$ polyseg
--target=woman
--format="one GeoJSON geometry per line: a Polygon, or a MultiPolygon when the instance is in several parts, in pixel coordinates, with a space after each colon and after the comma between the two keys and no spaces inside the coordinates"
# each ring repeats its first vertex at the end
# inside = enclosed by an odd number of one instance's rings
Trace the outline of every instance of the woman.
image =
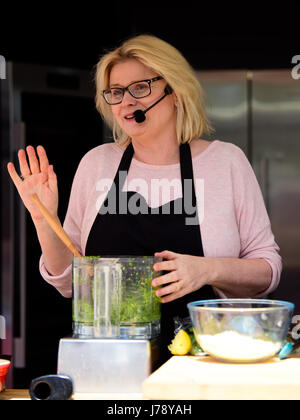
{"type": "MultiPolygon", "coordinates": [[[[211,143],[200,138],[211,130],[203,106],[203,92],[190,66],[179,52],[169,44],[153,36],[143,35],[125,41],[120,47],[102,57],[97,65],[96,78],[96,107],[113,132],[115,142],[101,145],[88,152],[81,161],[74,179],[64,227],[83,255],[155,255],[164,259],[153,268],[167,272],[152,281],[152,286],[163,286],[155,292],[162,300],[162,327],[163,347],[165,351],[173,335],[173,317],[187,315],[186,304],[190,301],[218,296],[225,297],[260,297],[277,288],[281,271],[281,261],[258,184],[250,164],[242,151],[235,145],[216,140],[211,143]],[[171,187],[177,180],[181,188],[170,189],[162,198],[154,185],[163,180],[171,187]],[[140,122],[136,112],[142,117],[140,122]]],[[[20,178],[11,162],[7,168],[26,207],[30,211],[42,249],[40,268],[42,276],[66,297],[71,297],[71,253],[58,239],[29,197],[34,191],[57,219],[58,192],[56,175],[43,147],[39,146],[36,152],[30,145],[27,149],[28,165],[25,150],[19,150],[20,178]]]]}

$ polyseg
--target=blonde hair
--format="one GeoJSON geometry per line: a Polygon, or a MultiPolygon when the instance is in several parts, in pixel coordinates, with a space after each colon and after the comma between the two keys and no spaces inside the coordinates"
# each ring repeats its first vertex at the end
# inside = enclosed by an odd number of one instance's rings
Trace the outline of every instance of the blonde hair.
{"type": "Polygon", "coordinates": [[[155,71],[159,75],[171,86],[176,96],[177,102],[177,114],[176,127],[178,144],[189,142],[193,139],[199,138],[204,134],[210,134],[213,130],[206,115],[204,107],[205,97],[204,92],[191,66],[177,49],[168,43],[152,35],[140,35],[129,39],[124,42],[117,48],[101,57],[96,67],[95,79],[96,87],[96,108],[113,133],[114,139],[120,145],[128,144],[131,140],[116,122],[111,111],[111,106],[106,103],[101,92],[109,87],[109,83],[110,73],[113,66],[118,63],[133,58],[138,60],[155,71]]]}

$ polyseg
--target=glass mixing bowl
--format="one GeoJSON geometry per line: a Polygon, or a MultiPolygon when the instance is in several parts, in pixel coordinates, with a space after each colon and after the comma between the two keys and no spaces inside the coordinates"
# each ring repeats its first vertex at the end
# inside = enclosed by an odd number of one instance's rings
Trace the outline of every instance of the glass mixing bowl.
{"type": "Polygon", "coordinates": [[[284,342],[288,332],[291,321],[294,305],[290,302],[261,299],[216,299],[192,302],[187,305],[193,326],[194,335],[197,341],[203,350],[216,359],[227,362],[244,363],[262,362],[276,355],[284,342]]]}

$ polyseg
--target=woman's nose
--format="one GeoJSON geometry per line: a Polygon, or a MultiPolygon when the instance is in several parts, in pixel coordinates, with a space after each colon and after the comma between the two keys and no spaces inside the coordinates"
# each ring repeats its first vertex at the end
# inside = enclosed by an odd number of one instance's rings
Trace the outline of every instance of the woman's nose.
{"type": "Polygon", "coordinates": [[[128,91],[125,91],[122,102],[123,105],[135,105],[137,101],[128,91]]]}

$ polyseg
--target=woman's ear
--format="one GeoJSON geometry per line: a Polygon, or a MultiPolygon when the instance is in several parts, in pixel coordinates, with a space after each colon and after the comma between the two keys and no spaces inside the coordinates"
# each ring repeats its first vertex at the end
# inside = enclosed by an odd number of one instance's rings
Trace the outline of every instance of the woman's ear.
{"type": "Polygon", "coordinates": [[[178,106],[178,100],[176,95],[174,92],[174,104],[177,109],[178,106]]]}

